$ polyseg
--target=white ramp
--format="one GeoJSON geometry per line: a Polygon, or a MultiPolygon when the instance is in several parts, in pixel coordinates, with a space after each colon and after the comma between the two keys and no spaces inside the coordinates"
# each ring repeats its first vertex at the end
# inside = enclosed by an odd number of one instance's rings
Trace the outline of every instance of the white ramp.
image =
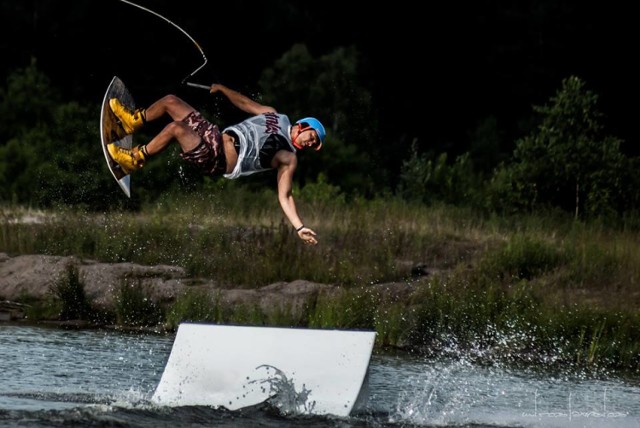
{"type": "Polygon", "coordinates": [[[268,401],[286,413],[348,415],[366,400],[366,377],[375,338],[374,331],[355,331],[231,326],[183,323],[179,326],[170,355],[161,379],[151,400],[159,405],[174,406],[206,405],[234,410],[268,401]]]}
{"type": "Polygon", "coordinates": [[[348,416],[358,403],[362,403],[367,392],[365,382],[376,333],[371,331],[322,330],[261,327],[249,327],[183,323],[179,326],[169,359],[152,399],[157,404],[169,406],[186,406],[199,405],[219,407],[234,410],[268,401],[286,413],[330,414],[340,416],[348,416]]]}

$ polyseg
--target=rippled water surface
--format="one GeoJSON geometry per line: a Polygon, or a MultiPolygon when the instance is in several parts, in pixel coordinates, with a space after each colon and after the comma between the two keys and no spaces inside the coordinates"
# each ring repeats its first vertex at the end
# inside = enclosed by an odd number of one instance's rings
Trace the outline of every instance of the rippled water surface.
{"type": "Polygon", "coordinates": [[[568,371],[562,375],[530,370],[514,370],[499,365],[477,366],[462,357],[444,361],[396,355],[374,354],[370,365],[369,400],[365,410],[347,418],[307,415],[284,415],[268,404],[232,412],[205,406],[183,407],[159,407],[149,401],[161,376],[172,346],[173,336],[140,335],[98,330],[68,330],[0,324],[0,426],[44,427],[49,426],[188,427],[221,426],[261,426],[265,427],[302,426],[373,427],[402,426],[587,427],[640,427],[640,381],[610,376],[594,377],[568,371]]]}

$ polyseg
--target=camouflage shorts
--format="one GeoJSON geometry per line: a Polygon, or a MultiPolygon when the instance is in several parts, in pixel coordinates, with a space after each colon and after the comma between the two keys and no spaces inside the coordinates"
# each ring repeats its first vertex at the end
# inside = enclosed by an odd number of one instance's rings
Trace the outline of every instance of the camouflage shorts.
{"type": "Polygon", "coordinates": [[[201,141],[199,145],[192,150],[179,154],[183,159],[194,164],[206,175],[220,175],[226,173],[226,160],[222,141],[222,137],[218,127],[208,121],[198,111],[192,111],[183,121],[201,137],[201,141]]]}

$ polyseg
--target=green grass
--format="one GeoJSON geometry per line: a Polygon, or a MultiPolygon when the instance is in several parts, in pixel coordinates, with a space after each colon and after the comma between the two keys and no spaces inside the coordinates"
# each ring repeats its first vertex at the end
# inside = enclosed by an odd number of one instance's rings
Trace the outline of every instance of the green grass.
{"type": "MultiPolygon", "coordinates": [[[[319,246],[305,246],[284,219],[273,192],[253,193],[231,185],[204,193],[178,196],[168,193],[165,198],[134,212],[95,213],[62,209],[41,213],[44,220],[33,224],[18,221],[28,212],[18,207],[0,207],[0,251],[12,254],[70,255],[107,262],[132,262],[146,265],[165,264],[182,266],[193,276],[211,280],[223,288],[256,288],[276,282],[300,279],[339,286],[336,294],[321,294],[309,301],[301,311],[283,306],[269,311],[252,304],[229,307],[222,305],[216,290],[191,291],[177,298],[170,307],[159,307],[145,297],[144,289],[132,282],[120,285],[115,313],[99,315],[125,325],[163,325],[173,329],[182,321],[323,328],[376,329],[378,347],[394,347],[429,354],[465,351],[484,359],[496,358],[521,363],[610,367],[638,372],[640,368],[640,244],[636,230],[608,229],[601,225],[576,222],[571,217],[534,215],[517,217],[482,216],[467,209],[443,206],[424,207],[393,198],[371,200],[301,197],[296,201],[305,224],[318,232],[319,246]],[[392,282],[405,282],[412,291],[408,298],[396,299],[378,286],[392,282]],[[425,278],[411,277],[411,266],[423,264],[435,272],[425,278]]],[[[79,311],[90,318],[90,308],[71,304],[82,299],[82,292],[72,270],[48,304],[35,304],[32,317],[79,311]]]]}

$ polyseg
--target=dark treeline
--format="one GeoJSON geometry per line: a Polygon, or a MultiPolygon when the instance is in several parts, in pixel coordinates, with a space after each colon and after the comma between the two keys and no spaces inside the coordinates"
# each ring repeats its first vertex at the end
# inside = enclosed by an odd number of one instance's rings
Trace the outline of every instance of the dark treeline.
{"type": "MultiPolygon", "coordinates": [[[[272,105],[293,118],[311,114],[322,118],[330,130],[327,147],[317,156],[303,154],[298,185],[322,182],[347,194],[371,197],[393,192],[411,200],[465,204],[496,212],[557,208],[579,216],[619,218],[636,212],[639,197],[633,109],[626,108],[637,97],[636,66],[629,51],[635,38],[628,11],[573,2],[519,2],[513,6],[481,1],[467,8],[439,5],[420,12],[402,1],[391,8],[372,8],[360,14],[347,13],[339,2],[307,3],[238,1],[219,3],[140,1],[187,31],[200,45],[209,61],[191,80],[201,83],[221,82],[272,105]]],[[[2,21],[0,43],[2,85],[0,89],[0,201],[47,206],[65,202],[101,209],[123,199],[105,168],[98,142],[98,116],[103,93],[114,74],[126,81],[139,105],[145,105],[168,92],[177,93],[223,126],[243,118],[225,100],[181,84],[184,78],[204,63],[196,46],[181,32],[160,18],[117,0],[98,2],[42,0],[18,2],[0,1],[2,21]]],[[[145,190],[126,203],[135,206],[172,186],[198,189],[203,180],[168,153],[136,177],[135,188],[145,190]]],[[[152,126],[138,137],[140,142],[159,129],[152,126]]],[[[270,176],[246,180],[249,185],[274,179],[270,176]]]]}

